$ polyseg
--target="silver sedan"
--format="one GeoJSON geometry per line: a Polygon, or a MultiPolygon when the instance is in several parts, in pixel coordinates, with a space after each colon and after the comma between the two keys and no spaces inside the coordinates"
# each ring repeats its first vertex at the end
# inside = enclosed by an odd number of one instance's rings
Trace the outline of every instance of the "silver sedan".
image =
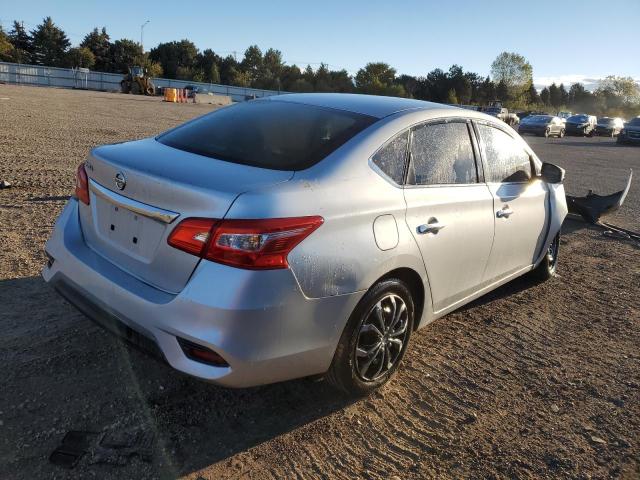
{"type": "Polygon", "coordinates": [[[503,122],[481,113],[416,100],[343,94],[292,94],[251,101],[223,108],[153,138],[95,148],[77,170],[76,193],[63,210],[45,247],[49,261],[42,272],[45,279],[92,320],[163,358],[177,370],[224,386],[243,387],[320,374],[348,393],[364,394],[384,384],[398,368],[414,331],[526,272],[543,280],[554,275],[557,264],[560,226],[567,212],[561,168],[541,162],[525,142],[503,122]]]}

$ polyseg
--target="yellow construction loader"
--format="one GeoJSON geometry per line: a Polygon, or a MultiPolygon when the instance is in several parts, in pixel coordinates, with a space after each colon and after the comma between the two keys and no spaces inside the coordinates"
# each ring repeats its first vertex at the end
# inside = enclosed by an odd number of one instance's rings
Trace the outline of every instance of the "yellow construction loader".
{"type": "Polygon", "coordinates": [[[120,84],[122,93],[140,94],[149,95],[155,95],[155,87],[150,78],[147,74],[145,69],[140,66],[129,67],[129,73],[125,75],[120,84]]]}

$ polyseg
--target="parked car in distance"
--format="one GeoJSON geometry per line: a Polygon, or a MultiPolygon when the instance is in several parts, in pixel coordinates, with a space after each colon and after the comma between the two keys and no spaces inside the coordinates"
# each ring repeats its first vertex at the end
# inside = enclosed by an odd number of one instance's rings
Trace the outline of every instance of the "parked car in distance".
{"type": "Polygon", "coordinates": [[[632,119],[628,122],[624,124],[624,128],[620,132],[617,138],[617,142],[623,144],[640,144],[640,116],[639,116],[632,119]]]}
{"type": "Polygon", "coordinates": [[[365,394],[385,383],[398,368],[414,331],[526,272],[544,280],[556,274],[560,228],[567,211],[561,168],[541,161],[521,137],[499,120],[481,113],[412,99],[344,94],[289,94],[240,103],[215,111],[155,137],[94,148],[77,170],[76,193],[59,216],[45,250],[48,259],[42,277],[73,304],[99,324],[160,355],[176,370],[225,386],[244,387],[322,374],[332,385],[352,394],[365,394]]]}
{"type": "Polygon", "coordinates": [[[547,115],[533,115],[524,118],[519,124],[518,131],[521,135],[528,133],[546,137],[553,136],[560,138],[564,137],[565,133],[565,125],[559,117],[547,115]]]}
{"type": "Polygon", "coordinates": [[[556,116],[558,117],[565,123],[567,119],[571,117],[573,115],[572,112],[566,111],[559,111],[556,116]]]}
{"type": "Polygon", "coordinates": [[[596,135],[603,136],[608,136],[613,137],[617,136],[624,127],[624,124],[621,118],[617,117],[600,117],[597,122],[595,131],[596,135]]]}
{"type": "Polygon", "coordinates": [[[567,135],[589,136],[594,136],[597,122],[597,118],[595,116],[583,114],[576,114],[566,119],[565,127],[567,135]]]}
{"type": "Polygon", "coordinates": [[[515,114],[519,117],[520,121],[525,118],[529,116],[536,115],[549,115],[549,113],[541,111],[522,111],[515,114]]]}
{"type": "Polygon", "coordinates": [[[487,106],[482,111],[487,114],[497,118],[501,120],[511,126],[517,125],[521,119],[517,115],[508,111],[508,109],[498,106],[487,106]]]}

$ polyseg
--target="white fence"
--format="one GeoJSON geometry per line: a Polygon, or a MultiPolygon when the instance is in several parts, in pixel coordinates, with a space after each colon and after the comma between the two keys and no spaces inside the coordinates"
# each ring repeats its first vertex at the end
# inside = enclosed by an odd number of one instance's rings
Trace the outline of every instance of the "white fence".
{"type": "MultiPolygon", "coordinates": [[[[123,75],[119,74],[62,68],[0,62],[0,83],[4,83],[67,88],[77,88],[106,91],[119,91],[123,75]]],[[[183,88],[189,85],[196,86],[200,93],[211,93],[230,96],[234,101],[244,101],[249,99],[281,94],[288,92],[283,92],[225,85],[179,80],[160,78],[154,78],[153,83],[158,87],[164,87],[183,88]]]]}

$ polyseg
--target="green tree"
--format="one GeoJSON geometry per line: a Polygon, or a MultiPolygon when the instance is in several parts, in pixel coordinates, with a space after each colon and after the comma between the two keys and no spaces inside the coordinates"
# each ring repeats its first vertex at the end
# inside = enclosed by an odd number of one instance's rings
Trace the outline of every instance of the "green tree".
{"type": "Polygon", "coordinates": [[[240,65],[240,67],[248,76],[250,83],[252,83],[260,77],[263,61],[263,57],[262,52],[257,45],[251,45],[245,52],[244,57],[240,65]]]}
{"type": "Polygon", "coordinates": [[[516,53],[508,52],[503,52],[491,63],[491,75],[494,82],[499,83],[502,81],[508,86],[510,97],[517,98],[526,92],[528,86],[532,80],[532,68],[529,62],[523,56],[516,53]]]}
{"type": "Polygon", "coordinates": [[[235,66],[231,66],[229,70],[229,79],[228,84],[237,86],[242,87],[249,87],[251,84],[251,79],[248,73],[239,68],[235,66]]]}
{"type": "Polygon", "coordinates": [[[88,68],[90,69],[94,67],[95,63],[95,57],[91,50],[85,47],[79,47],[75,48],[71,48],[67,53],[66,65],[73,68],[77,67],[88,68]]]}
{"type": "Polygon", "coordinates": [[[302,78],[302,73],[299,67],[295,64],[290,66],[284,65],[282,73],[282,79],[281,81],[282,85],[282,89],[286,91],[293,91],[292,88],[296,81],[302,78]]]}
{"type": "Polygon", "coordinates": [[[420,86],[419,81],[416,77],[409,75],[404,74],[399,76],[395,79],[395,83],[402,86],[409,97],[413,98],[417,98],[416,95],[418,91],[420,86]]]}
{"type": "Polygon", "coordinates": [[[29,35],[24,28],[23,23],[14,20],[12,29],[9,33],[9,40],[13,46],[12,61],[19,63],[30,63],[32,51],[32,43],[29,35]]]}
{"type": "Polygon", "coordinates": [[[112,71],[122,73],[127,73],[129,67],[137,65],[143,65],[146,58],[139,43],[133,41],[128,39],[121,39],[116,41],[112,44],[110,56],[111,56],[112,71]]]}
{"type": "Polygon", "coordinates": [[[262,59],[258,73],[258,77],[254,81],[253,85],[258,88],[261,88],[275,90],[281,90],[282,88],[281,78],[283,73],[284,66],[281,51],[270,48],[265,53],[262,59]]]}
{"type": "Polygon", "coordinates": [[[562,98],[560,90],[554,81],[549,87],[549,101],[552,106],[556,108],[560,106],[562,102],[562,98]]]}
{"type": "Polygon", "coordinates": [[[66,59],[66,53],[71,43],[64,32],[56,26],[50,17],[46,17],[41,24],[36,27],[31,33],[33,56],[32,61],[38,65],[57,66],[64,66],[66,59]]]}
{"type": "Polygon", "coordinates": [[[563,83],[561,83],[559,87],[560,103],[561,105],[565,105],[565,106],[569,104],[569,95],[563,83]]]}
{"type": "Polygon", "coordinates": [[[527,93],[527,97],[526,99],[528,104],[533,105],[534,105],[540,102],[540,97],[533,83],[532,82],[529,86],[527,93]]]}
{"type": "Polygon", "coordinates": [[[496,88],[496,94],[499,100],[503,101],[504,102],[508,102],[511,98],[510,90],[508,85],[506,81],[504,80],[500,80],[497,85],[496,88]]]}
{"type": "Polygon", "coordinates": [[[162,65],[164,75],[168,78],[177,78],[190,79],[198,71],[198,65],[199,53],[197,47],[190,40],[182,39],[184,40],[161,43],[150,51],[148,55],[149,59],[162,65]]]}
{"type": "Polygon", "coordinates": [[[90,50],[94,56],[95,60],[94,68],[99,71],[111,71],[112,65],[111,52],[112,54],[112,45],[110,41],[110,37],[107,32],[105,26],[100,30],[94,28],[91,32],[86,35],[80,44],[80,47],[90,50]]]}
{"type": "Polygon", "coordinates": [[[363,93],[375,95],[404,96],[406,95],[403,87],[394,83],[396,71],[386,63],[380,62],[375,63],[369,63],[363,68],[358,71],[355,78],[355,83],[357,90],[363,93]]]}
{"type": "Polygon", "coordinates": [[[147,58],[145,58],[143,66],[146,69],[147,75],[153,78],[159,78],[163,77],[163,71],[162,66],[158,63],[151,60],[147,58]]]}
{"type": "Polygon", "coordinates": [[[572,105],[584,103],[586,101],[592,96],[585,88],[581,83],[575,83],[570,86],[569,92],[569,99],[568,103],[572,105]]]}
{"type": "Polygon", "coordinates": [[[220,83],[220,72],[219,65],[222,60],[212,49],[205,49],[202,53],[198,54],[196,62],[198,66],[198,69],[202,71],[203,81],[211,83],[220,83]]]}
{"type": "Polygon", "coordinates": [[[14,48],[12,44],[10,43],[9,38],[0,25],[0,61],[13,61],[13,52],[14,48]]]}
{"type": "Polygon", "coordinates": [[[627,104],[635,104],[640,103],[640,85],[631,77],[623,77],[610,75],[600,81],[595,93],[601,95],[610,95],[619,98],[622,103],[627,104]]]}
{"type": "Polygon", "coordinates": [[[540,95],[540,99],[543,104],[547,106],[550,105],[550,93],[549,88],[545,87],[541,90],[540,95]]]}

